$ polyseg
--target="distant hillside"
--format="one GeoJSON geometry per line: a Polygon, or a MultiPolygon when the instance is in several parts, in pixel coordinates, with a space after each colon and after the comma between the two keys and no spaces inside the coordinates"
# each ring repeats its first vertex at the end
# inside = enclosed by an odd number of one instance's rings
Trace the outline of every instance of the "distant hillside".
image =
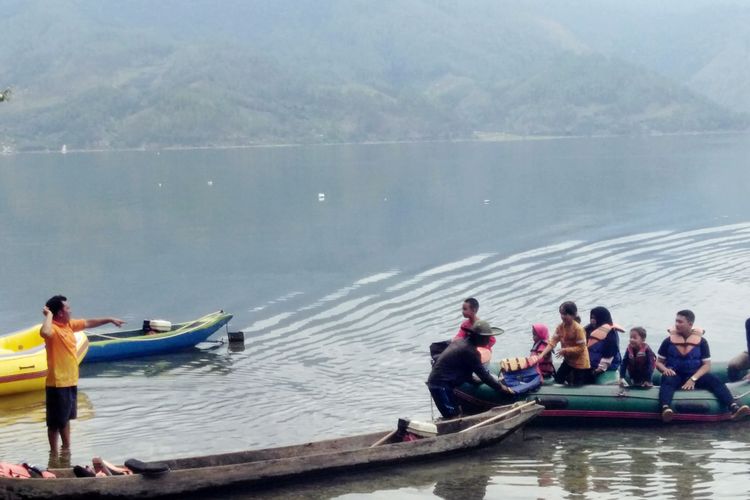
{"type": "MultiPolygon", "coordinates": [[[[360,0],[196,1],[125,2],[82,0],[63,2],[0,0],[0,27],[4,45],[0,53],[0,83],[14,86],[13,101],[0,104],[0,143],[24,150],[111,148],[247,145],[251,144],[463,139],[496,135],[587,135],[669,133],[745,129],[750,121],[722,96],[722,85],[733,87],[743,82],[716,80],[709,64],[682,79],[627,58],[602,40],[603,34],[582,31],[566,17],[575,13],[544,8],[544,3],[480,1],[462,4],[440,0],[385,1],[377,2],[360,0]]],[[[731,54],[713,61],[719,68],[733,65],[731,54]]],[[[578,10],[590,11],[590,4],[581,2],[578,10]]]]}
{"type": "Polygon", "coordinates": [[[692,0],[688,2],[677,0],[654,2],[650,0],[598,0],[595,8],[580,8],[589,2],[584,2],[576,9],[565,3],[536,3],[537,9],[564,25],[582,41],[596,48],[600,53],[620,58],[658,73],[688,87],[693,91],[729,109],[746,113],[750,112],[750,3],[745,0],[692,0]]]}

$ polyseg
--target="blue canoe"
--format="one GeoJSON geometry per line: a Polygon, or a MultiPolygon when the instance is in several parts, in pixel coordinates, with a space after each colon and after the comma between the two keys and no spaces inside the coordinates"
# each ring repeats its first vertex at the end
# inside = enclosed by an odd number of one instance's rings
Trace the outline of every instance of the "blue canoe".
{"type": "Polygon", "coordinates": [[[90,343],[88,352],[84,358],[83,363],[107,361],[169,353],[193,347],[199,343],[203,342],[222,327],[228,323],[233,315],[218,311],[189,322],[172,324],[170,330],[162,333],[150,333],[143,330],[117,331],[102,333],[86,332],[90,343]]]}

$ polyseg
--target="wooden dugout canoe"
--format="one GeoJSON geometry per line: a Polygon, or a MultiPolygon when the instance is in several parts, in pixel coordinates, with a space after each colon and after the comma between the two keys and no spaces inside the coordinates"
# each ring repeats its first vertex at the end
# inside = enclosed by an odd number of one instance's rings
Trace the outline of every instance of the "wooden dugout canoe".
{"type": "Polygon", "coordinates": [[[204,341],[226,324],[233,316],[223,311],[217,311],[189,322],[172,324],[169,331],[158,333],[148,333],[142,329],[117,331],[102,333],[86,332],[90,342],[89,350],[83,362],[87,363],[125,359],[143,356],[156,355],[174,352],[192,347],[199,343],[204,341]]]}
{"type": "Polygon", "coordinates": [[[542,411],[543,407],[531,402],[495,408],[488,412],[458,419],[436,422],[437,435],[406,442],[392,431],[374,433],[289,446],[234,453],[161,461],[169,466],[170,471],[155,477],[140,475],[115,476],[88,478],[74,478],[70,469],[52,470],[57,479],[18,479],[0,478],[0,497],[5,500],[55,498],[149,498],[183,495],[241,487],[251,491],[253,487],[267,487],[282,480],[295,479],[306,479],[371,467],[429,458],[497,443],[522,427],[542,411]]]}
{"type": "MultiPolygon", "coordinates": [[[[47,375],[47,360],[44,340],[40,333],[41,323],[29,328],[0,336],[0,396],[40,390],[44,389],[47,375]]],[[[86,354],[89,347],[89,342],[84,332],[75,332],[76,339],[77,359],[80,364],[86,354]]]]}

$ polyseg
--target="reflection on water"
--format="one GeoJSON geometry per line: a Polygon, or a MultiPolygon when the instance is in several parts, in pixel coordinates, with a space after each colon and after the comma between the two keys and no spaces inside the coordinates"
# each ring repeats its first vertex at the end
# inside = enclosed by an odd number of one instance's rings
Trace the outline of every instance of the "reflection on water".
{"type": "Polygon", "coordinates": [[[468,478],[454,477],[450,475],[448,477],[436,482],[433,491],[434,495],[445,500],[480,500],[485,497],[487,485],[491,479],[491,475],[479,476],[475,475],[468,478]]]}
{"type": "MultiPolygon", "coordinates": [[[[45,406],[45,390],[23,393],[0,397],[0,428],[14,424],[32,424],[43,423],[46,421],[45,406]]],[[[78,401],[78,419],[83,420],[87,420],[94,417],[94,407],[90,399],[85,392],[78,391],[77,397],[78,401]]]]}
{"type": "Polygon", "coordinates": [[[69,468],[73,466],[72,459],[72,455],[71,450],[61,448],[58,453],[49,452],[47,463],[47,468],[51,469],[62,468],[69,468]]]}
{"type": "Polygon", "coordinates": [[[135,358],[122,360],[115,362],[103,362],[80,365],[80,378],[137,376],[154,377],[200,371],[208,371],[217,375],[228,375],[232,369],[232,359],[227,356],[217,356],[210,350],[191,349],[163,356],[150,356],[142,358],[135,358]]]}
{"type": "Polygon", "coordinates": [[[593,429],[588,431],[568,429],[563,435],[554,430],[536,429],[517,434],[500,444],[484,449],[418,464],[395,465],[368,472],[350,472],[304,484],[281,485],[273,490],[251,490],[236,493],[232,498],[293,499],[336,499],[439,498],[447,500],[465,500],[505,498],[589,498],[593,499],[648,498],[692,499],[697,498],[740,498],[750,494],[750,484],[737,478],[738,471],[746,476],[750,470],[750,432],[747,425],[722,424],[717,426],[661,426],[624,431],[593,429]],[[528,439],[533,431],[536,439],[528,439]]]}

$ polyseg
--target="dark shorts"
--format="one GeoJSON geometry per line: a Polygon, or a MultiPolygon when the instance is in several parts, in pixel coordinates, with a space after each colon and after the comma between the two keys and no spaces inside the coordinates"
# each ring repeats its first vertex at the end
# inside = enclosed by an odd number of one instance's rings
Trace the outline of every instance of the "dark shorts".
{"type": "Polygon", "coordinates": [[[58,430],[62,429],[67,425],[69,421],[77,418],[77,385],[70,387],[46,387],[46,422],[48,428],[58,430]]]}

